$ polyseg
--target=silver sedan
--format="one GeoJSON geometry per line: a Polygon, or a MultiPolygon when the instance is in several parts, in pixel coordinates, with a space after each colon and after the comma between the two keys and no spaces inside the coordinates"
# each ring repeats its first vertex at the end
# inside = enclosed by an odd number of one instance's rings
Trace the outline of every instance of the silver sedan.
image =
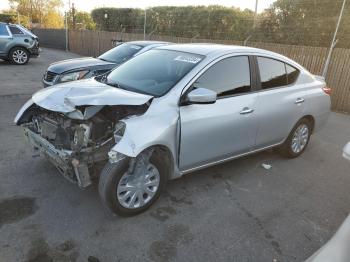
{"type": "Polygon", "coordinates": [[[64,176],[82,187],[90,185],[95,177],[99,177],[99,191],[102,201],[112,212],[123,215],[135,215],[145,210],[153,204],[164,188],[168,179],[175,179],[187,173],[270,148],[275,147],[286,157],[295,158],[304,152],[312,134],[324,125],[330,112],[330,91],[323,78],[313,75],[297,63],[276,53],[247,47],[203,44],[185,44],[160,47],[140,55],[119,66],[106,77],[67,83],[39,91],[22,107],[15,120],[17,124],[22,126],[29,142],[52,162],[64,176]],[[97,171],[100,166],[104,167],[101,172],[97,171]]]}

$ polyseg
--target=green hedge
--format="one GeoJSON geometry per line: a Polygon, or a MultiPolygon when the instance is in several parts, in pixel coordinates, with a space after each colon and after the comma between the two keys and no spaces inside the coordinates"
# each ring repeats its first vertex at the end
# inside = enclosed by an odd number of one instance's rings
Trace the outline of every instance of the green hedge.
{"type": "Polygon", "coordinates": [[[125,8],[99,8],[93,10],[91,14],[93,19],[96,24],[98,29],[106,31],[121,31],[123,28],[127,32],[133,32],[143,27],[143,12],[141,9],[125,8]],[[107,18],[104,16],[107,15],[107,18]]]}
{"type": "MultiPolygon", "coordinates": [[[[147,9],[147,20],[146,29],[147,33],[151,33],[187,37],[207,38],[216,39],[231,39],[242,40],[246,38],[252,27],[254,15],[252,11],[213,5],[215,6],[188,6],[184,7],[166,6],[156,7],[147,9]]],[[[122,8],[99,8],[92,11],[92,16],[94,21],[97,25],[97,29],[109,31],[118,31],[125,30],[125,32],[138,33],[142,33],[144,24],[144,10],[140,9],[122,8]]]]}

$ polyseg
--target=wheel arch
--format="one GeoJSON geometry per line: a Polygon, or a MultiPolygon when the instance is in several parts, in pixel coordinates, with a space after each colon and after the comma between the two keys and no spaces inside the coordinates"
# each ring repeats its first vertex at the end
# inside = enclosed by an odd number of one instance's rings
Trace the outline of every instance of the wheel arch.
{"type": "Polygon", "coordinates": [[[29,49],[24,45],[22,45],[17,43],[9,49],[7,56],[9,57],[10,52],[15,48],[19,48],[18,47],[25,49],[29,54],[29,49]]]}
{"type": "Polygon", "coordinates": [[[168,177],[166,178],[170,179],[174,176],[175,164],[175,159],[172,152],[168,146],[161,144],[155,144],[143,149],[136,157],[150,150],[154,150],[153,153],[154,154],[158,154],[163,158],[164,158],[167,168],[168,173],[168,177]]]}
{"type": "Polygon", "coordinates": [[[311,115],[307,115],[303,116],[300,120],[299,118],[298,122],[303,119],[304,119],[308,120],[311,126],[311,134],[314,130],[315,126],[315,118],[311,115]]]}

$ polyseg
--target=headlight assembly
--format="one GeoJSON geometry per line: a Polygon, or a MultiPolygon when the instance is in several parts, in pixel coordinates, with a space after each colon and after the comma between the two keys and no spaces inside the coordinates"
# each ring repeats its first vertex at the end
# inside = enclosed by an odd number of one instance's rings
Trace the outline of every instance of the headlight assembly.
{"type": "Polygon", "coordinates": [[[83,79],[89,71],[88,70],[84,70],[82,71],[74,72],[61,75],[58,82],[60,82],[60,83],[73,81],[83,79]]]}

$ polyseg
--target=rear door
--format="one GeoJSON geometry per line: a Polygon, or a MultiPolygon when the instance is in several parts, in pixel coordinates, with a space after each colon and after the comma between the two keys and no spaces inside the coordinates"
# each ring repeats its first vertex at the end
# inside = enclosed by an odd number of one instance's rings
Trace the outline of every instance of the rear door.
{"type": "Polygon", "coordinates": [[[0,23],[0,56],[7,56],[8,49],[8,45],[9,45],[12,39],[12,36],[9,30],[8,29],[7,25],[5,24],[0,23]]]}
{"type": "Polygon", "coordinates": [[[296,123],[303,115],[305,108],[305,92],[302,87],[296,84],[299,73],[299,70],[281,61],[268,57],[256,56],[256,62],[260,85],[261,90],[258,92],[257,113],[259,120],[259,124],[256,142],[256,148],[261,148],[273,145],[281,142],[286,139],[291,130],[296,123]]]}
{"type": "Polygon", "coordinates": [[[231,157],[232,156],[248,152],[254,147],[257,129],[258,120],[255,112],[256,106],[257,94],[254,90],[254,82],[250,72],[250,61],[249,56],[236,56],[225,58],[212,65],[200,76],[195,81],[190,90],[199,87],[210,89],[218,93],[218,98],[216,102],[212,104],[193,104],[180,106],[181,129],[180,156],[180,167],[182,171],[186,171],[231,157]]]}

